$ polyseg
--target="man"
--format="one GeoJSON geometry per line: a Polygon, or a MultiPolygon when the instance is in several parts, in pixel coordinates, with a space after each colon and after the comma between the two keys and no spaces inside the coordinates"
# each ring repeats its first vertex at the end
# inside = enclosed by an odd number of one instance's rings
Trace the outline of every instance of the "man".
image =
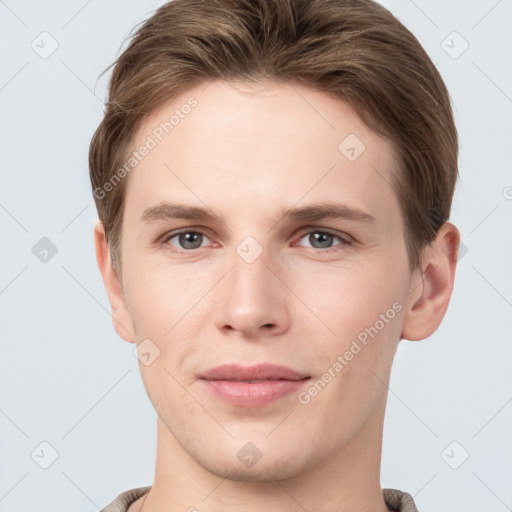
{"type": "Polygon", "coordinates": [[[379,487],[382,432],[390,371],[398,342],[428,338],[442,322],[452,292],[460,235],[448,220],[457,173],[457,138],[448,95],[441,77],[413,35],[384,8],[370,0],[175,0],[163,6],[139,29],[113,69],[106,114],[90,145],[91,182],[100,220],[94,228],[97,260],[111,305],[114,328],[123,339],[137,345],[143,382],[158,415],[156,472],[153,485],[124,492],[104,511],[338,511],[417,511],[408,493],[379,487]]]}

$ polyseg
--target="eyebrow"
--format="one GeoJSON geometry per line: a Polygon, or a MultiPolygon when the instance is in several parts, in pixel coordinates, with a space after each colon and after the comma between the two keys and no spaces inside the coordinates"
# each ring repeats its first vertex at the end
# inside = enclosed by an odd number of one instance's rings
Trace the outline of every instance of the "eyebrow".
{"type": "MultiPolygon", "coordinates": [[[[329,203],[317,203],[301,207],[294,207],[282,211],[280,219],[287,219],[299,221],[308,221],[312,222],[327,219],[342,219],[367,223],[375,224],[375,218],[366,212],[354,207],[344,204],[328,202],[329,203]]],[[[141,216],[140,221],[149,223],[161,220],[183,219],[202,220],[215,220],[225,222],[222,217],[214,213],[211,209],[207,208],[186,205],[178,203],[165,202],[152,207],[147,208],[141,216]]]]}

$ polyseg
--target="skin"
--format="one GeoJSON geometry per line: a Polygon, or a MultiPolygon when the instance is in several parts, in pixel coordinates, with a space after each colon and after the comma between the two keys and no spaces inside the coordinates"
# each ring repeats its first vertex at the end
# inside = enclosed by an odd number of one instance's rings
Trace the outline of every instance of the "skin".
{"type": "MultiPolygon", "coordinates": [[[[158,414],[156,478],[144,504],[144,512],[189,510],[208,511],[387,511],[380,485],[381,441],[387,390],[393,358],[400,339],[419,340],[430,336],[442,321],[452,293],[460,235],[455,225],[444,223],[435,241],[425,249],[421,268],[410,273],[404,237],[404,225],[396,195],[389,183],[396,168],[392,146],[367,128],[347,103],[301,86],[264,82],[255,84],[216,81],[190,89],[152,114],[138,132],[133,148],[139,147],[154,129],[192,96],[199,103],[130,173],[127,184],[121,248],[122,274],[113,269],[101,221],[94,227],[97,260],[110,302],[115,330],[130,344],[149,338],[161,353],[150,365],[139,364],[145,387],[158,414]],[[197,374],[224,363],[254,364],[268,362],[289,366],[318,380],[365,328],[371,326],[397,302],[402,308],[308,404],[299,403],[296,392],[268,405],[249,409],[232,406],[207,393],[197,374]],[[313,221],[282,218],[283,209],[323,202],[344,203],[372,215],[373,223],[338,218],[313,221]],[[172,200],[192,206],[207,207],[224,220],[169,219],[143,223],[141,216],[147,208],[172,200]],[[365,144],[365,149],[355,161],[348,160],[337,147],[351,133],[365,144]],[[264,251],[250,264],[236,252],[236,247],[250,235],[264,251]],[[261,459],[250,468],[241,463],[236,453],[249,441],[261,451],[261,459]],[[203,232],[192,249],[177,237],[161,241],[161,237],[181,228],[203,232]],[[319,243],[313,235],[325,229],[340,233],[319,243]]],[[[142,499],[130,506],[130,512],[140,510],[142,499]]]]}

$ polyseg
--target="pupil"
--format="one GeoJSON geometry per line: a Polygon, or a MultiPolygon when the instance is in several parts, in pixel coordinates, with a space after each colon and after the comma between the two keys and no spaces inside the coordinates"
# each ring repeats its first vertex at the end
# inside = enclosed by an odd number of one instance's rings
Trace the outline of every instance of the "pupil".
{"type": "Polygon", "coordinates": [[[332,235],[328,233],[315,233],[311,235],[313,238],[314,243],[311,244],[315,247],[315,243],[320,243],[321,247],[320,248],[330,247],[330,241],[331,243],[330,237],[331,239],[333,235],[332,235]]]}
{"type": "Polygon", "coordinates": [[[185,233],[180,235],[180,243],[184,248],[191,249],[197,248],[200,246],[200,242],[198,246],[197,244],[197,240],[201,235],[197,233],[185,233]]]}

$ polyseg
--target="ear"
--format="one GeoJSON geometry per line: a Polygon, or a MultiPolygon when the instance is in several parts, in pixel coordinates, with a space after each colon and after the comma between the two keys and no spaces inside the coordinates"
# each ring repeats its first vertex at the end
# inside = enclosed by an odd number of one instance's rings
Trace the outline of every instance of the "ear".
{"type": "Polygon", "coordinates": [[[424,249],[421,268],[415,273],[411,283],[411,288],[406,305],[402,330],[402,338],[410,340],[420,340],[428,337],[434,333],[439,326],[446,312],[453,288],[460,241],[460,234],[458,230],[453,224],[446,222],[440,228],[435,240],[424,249]]]}
{"type": "Polygon", "coordinates": [[[112,312],[112,320],[114,328],[118,335],[127,342],[133,343],[135,340],[132,320],[124,299],[124,295],[121,283],[117,272],[112,265],[110,251],[102,222],[98,220],[95,225],[94,230],[94,235],[96,258],[97,262],[109,300],[112,312]]]}

